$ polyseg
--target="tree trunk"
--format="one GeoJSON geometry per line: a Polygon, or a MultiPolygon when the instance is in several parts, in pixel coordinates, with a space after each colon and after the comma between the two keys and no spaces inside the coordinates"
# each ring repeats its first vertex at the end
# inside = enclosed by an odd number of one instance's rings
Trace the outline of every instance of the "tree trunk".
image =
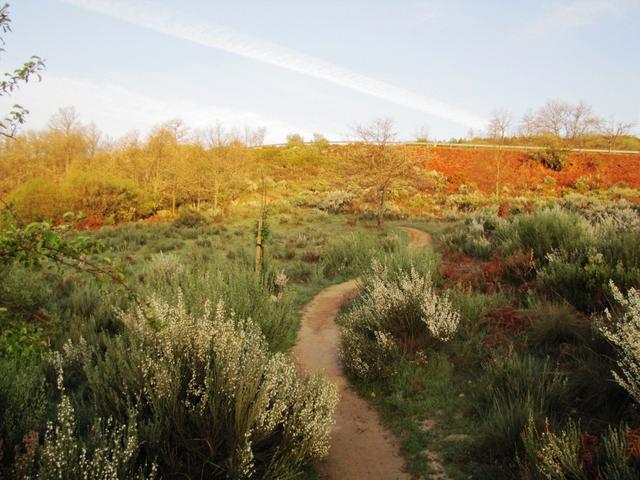
{"type": "Polygon", "coordinates": [[[255,268],[255,274],[256,282],[260,280],[262,265],[262,259],[263,247],[262,242],[263,218],[263,212],[261,212],[258,222],[258,225],[256,237],[256,245],[255,268]]]}
{"type": "Polygon", "coordinates": [[[377,224],[378,228],[382,228],[384,224],[384,210],[385,196],[386,192],[384,189],[380,191],[379,198],[377,217],[377,224]]]}
{"type": "Polygon", "coordinates": [[[217,215],[218,205],[219,187],[219,183],[217,179],[214,182],[214,189],[213,208],[214,216],[217,215]]]}

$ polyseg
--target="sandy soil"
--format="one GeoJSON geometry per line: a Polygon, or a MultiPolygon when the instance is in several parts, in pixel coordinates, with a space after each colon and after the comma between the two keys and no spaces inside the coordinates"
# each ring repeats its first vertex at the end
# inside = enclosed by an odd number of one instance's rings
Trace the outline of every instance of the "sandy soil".
{"type": "MultiPolygon", "coordinates": [[[[329,287],[319,293],[303,310],[303,318],[297,343],[293,350],[293,354],[301,368],[309,372],[324,371],[331,380],[337,384],[341,398],[335,414],[336,423],[331,435],[331,451],[328,457],[316,466],[321,478],[335,480],[356,480],[363,479],[398,480],[411,478],[404,470],[404,462],[399,453],[398,440],[382,426],[379,416],[350,386],[344,374],[339,358],[339,328],[334,321],[341,306],[357,295],[358,285],[356,279],[329,287]]],[[[430,244],[430,236],[419,230],[407,227],[402,229],[409,233],[411,248],[430,244]]]]}

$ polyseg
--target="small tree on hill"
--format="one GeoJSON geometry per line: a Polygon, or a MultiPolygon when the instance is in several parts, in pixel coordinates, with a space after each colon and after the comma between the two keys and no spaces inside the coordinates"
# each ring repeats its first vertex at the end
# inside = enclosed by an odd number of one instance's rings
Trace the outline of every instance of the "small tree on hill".
{"type": "Polygon", "coordinates": [[[495,110],[493,113],[488,125],[488,136],[499,145],[499,146],[495,153],[496,175],[496,182],[495,193],[497,198],[499,197],[500,191],[501,160],[503,147],[508,133],[513,121],[511,113],[505,110],[495,110]]]}
{"type": "Polygon", "coordinates": [[[373,192],[375,196],[377,223],[378,227],[383,227],[386,202],[393,188],[403,183],[415,183],[422,176],[421,165],[422,160],[417,157],[410,156],[404,147],[391,145],[398,135],[394,130],[393,121],[388,118],[379,118],[366,125],[356,125],[353,130],[362,142],[352,146],[349,150],[349,156],[345,171],[359,187],[366,191],[373,192]]]}
{"type": "Polygon", "coordinates": [[[602,122],[600,129],[601,134],[607,140],[609,152],[616,148],[616,143],[619,138],[630,134],[631,130],[633,127],[633,123],[617,122],[612,118],[607,122],[602,122]]]}

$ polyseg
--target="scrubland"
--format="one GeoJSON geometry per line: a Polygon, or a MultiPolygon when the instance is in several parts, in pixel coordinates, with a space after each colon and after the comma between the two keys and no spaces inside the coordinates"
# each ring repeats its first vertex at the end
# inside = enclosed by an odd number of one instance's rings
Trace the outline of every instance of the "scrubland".
{"type": "Polygon", "coordinates": [[[64,137],[54,132],[33,134],[4,145],[0,157],[3,201],[0,296],[0,473],[7,478],[313,478],[312,464],[327,454],[337,389],[324,378],[298,371],[288,353],[295,341],[302,306],[326,285],[359,276],[361,292],[340,314],[342,363],[354,387],[375,406],[399,440],[410,474],[426,478],[438,462],[451,478],[637,478],[640,471],[640,302],[640,182],[637,155],[567,154],[559,166],[528,152],[500,152],[504,175],[495,178],[495,152],[402,146],[364,153],[411,159],[420,169],[385,192],[380,229],[380,198],[366,173],[343,174],[363,146],[333,147],[319,139],[313,145],[249,148],[238,143],[211,148],[179,142],[164,129],[147,138],[91,153],[82,135],[64,137]],[[399,225],[411,225],[432,234],[432,246],[410,250],[399,225]],[[259,218],[264,257],[256,273],[255,252],[259,218]],[[27,152],[33,163],[21,164],[27,152]]]}

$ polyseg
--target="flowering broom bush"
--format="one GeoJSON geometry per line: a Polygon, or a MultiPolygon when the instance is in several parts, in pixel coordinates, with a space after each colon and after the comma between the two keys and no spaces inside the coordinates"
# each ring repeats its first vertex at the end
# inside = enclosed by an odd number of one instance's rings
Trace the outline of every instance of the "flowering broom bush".
{"type": "Polygon", "coordinates": [[[365,281],[358,301],[347,316],[342,336],[341,354],[346,369],[357,378],[372,379],[383,377],[389,374],[395,356],[415,353],[417,350],[450,340],[456,331],[460,320],[460,315],[453,307],[448,297],[436,292],[429,273],[421,274],[415,269],[394,271],[374,261],[370,272],[365,281]]]}
{"type": "Polygon", "coordinates": [[[137,413],[140,444],[147,459],[157,462],[160,476],[179,476],[194,478],[289,478],[297,473],[300,466],[320,458],[328,453],[328,439],[337,398],[336,388],[321,377],[299,377],[290,359],[283,353],[272,354],[259,328],[253,321],[238,319],[220,303],[214,310],[207,304],[199,316],[189,313],[180,298],[174,306],[155,299],[151,301],[153,322],[149,322],[138,310],[123,315],[128,333],[108,343],[104,350],[87,353],[81,345],[64,350],[70,364],[80,361],[83,365],[97,416],[114,416],[123,422],[134,404],[137,413]]]}
{"type": "Polygon", "coordinates": [[[620,315],[614,318],[610,311],[606,310],[606,322],[601,322],[599,326],[606,338],[617,348],[619,356],[617,362],[622,373],[613,372],[614,378],[633,398],[640,405],[640,292],[634,288],[630,288],[626,297],[616,286],[612,281],[610,287],[614,298],[623,309],[620,315]]]}

